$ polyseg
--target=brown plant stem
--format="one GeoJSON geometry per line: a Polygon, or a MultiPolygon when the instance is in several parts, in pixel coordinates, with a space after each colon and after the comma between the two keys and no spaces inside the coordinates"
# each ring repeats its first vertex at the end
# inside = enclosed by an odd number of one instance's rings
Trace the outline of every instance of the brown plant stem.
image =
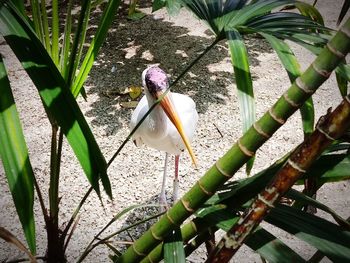
{"type": "Polygon", "coordinates": [[[274,178],[262,192],[258,195],[253,203],[241,217],[237,224],[234,225],[221,240],[214,251],[207,260],[207,262],[228,262],[240,247],[249,235],[263,219],[279,200],[294,184],[306,171],[311,165],[321,154],[326,147],[330,145],[333,141],[341,136],[350,126],[350,97],[348,94],[341,103],[333,112],[329,112],[324,116],[320,118],[315,130],[292,154],[286,163],[277,173],[274,178]]]}

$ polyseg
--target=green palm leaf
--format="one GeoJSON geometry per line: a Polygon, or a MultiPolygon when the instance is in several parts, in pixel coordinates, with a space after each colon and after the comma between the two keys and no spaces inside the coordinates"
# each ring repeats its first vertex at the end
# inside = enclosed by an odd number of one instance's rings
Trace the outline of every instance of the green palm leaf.
{"type": "MultiPolygon", "coordinates": [[[[305,260],[301,257],[289,247],[280,240],[263,228],[258,227],[256,231],[248,238],[245,244],[261,255],[265,259],[272,263],[272,262],[279,263],[286,262],[284,263],[293,262],[305,262],[305,260]]],[[[228,209],[223,205],[214,205],[200,210],[198,216],[209,224],[209,226],[214,225],[223,230],[227,231],[238,221],[239,217],[234,213],[228,209]]]]}
{"type": "Polygon", "coordinates": [[[103,43],[108,32],[108,29],[112,22],[115,14],[120,4],[120,0],[110,0],[107,5],[102,16],[101,21],[99,25],[96,33],[92,41],[85,57],[83,61],[79,70],[79,74],[75,80],[72,90],[72,92],[75,97],[79,94],[82,87],[88,75],[97,56],[99,50],[103,43]]]}
{"type": "Polygon", "coordinates": [[[237,30],[226,31],[226,33],[230,50],[232,65],[233,65],[238,92],[238,98],[240,105],[240,110],[243,123],[243,132],[249,129],[249,128],[255,120],[255,107],[253,87],[252,80],[249,67],[249,63],[247,50],[241,36],[237,30]]]}
{"type": "Polygon", "coordinates": [[[329,182],[335,182],[350,179],[350,155],[347,153],[340,154],[331,154],[322,156],[319,160],[314,163],[305,175],[305,177],[314,177],[318,178],[318,183],[322,185],[329,182]]]}
{"type": "Polygon", "coordinates": [[[168,236],[164,242],[164,262],[169,263],[186,263],[184,247],[181,232],[180,227],[177,227],[176,229],[172,231],[172,233],[168,236]]]}
{"type": "Polygon", "coordinates": [[[231,12],[223,16],[223,20],[225,24],[226,29],[236,28],[237,26],[246,24],[250,20],[256,17],[262,16],[270,12],[275,8],[284,6],[288,4],[296,2],[292,0],[267,0],[265,1],[254,1],[250,4],[243,7],[236,12],[231,12]]]}
{"type": "MultiPolygon", "coordinates": [[[[262,33],[261,35],[269,42],[272,47],[276,52],[288,74],[291,83],[293,83],[297,77],[301,75],[300,66],[295,56],[292,51],[287,44],[283,41],[273,36],[268,34],[262,33]]],[[[313,132],[314,122],[314,108],[312,98],[311,96],[304,104],[300,109],[302,118],[304,134],[310,134],[313,132]]]]}
{"type": "Polygon", "coordinates": [[[297,2],[296,4],[295,2],[295,7],[299,10],[302,15],[310,17],[313,20],[317,22],[322,25],[324,25],[324,21],[322,16],[316,8],[312,5],[302,2],[297,2]]]}
{"type": "MultiPolygon", "coordinates": [[[[248,53],[242,38],[237,30],[231,30],[226,32],[227,37],[231,56],[231,61],[234,69],[235,77],[237,88],[238,99],[240,106],[240,112],[242,120],[243,126],[243,132],[247,131],[250,127],[255,121],[255,115],[256,113],[252,79],[249,66],[248,53]]],[[[247,173],[249,174],[253,164],[253,159],[247,163],[247,173]]]]}
{"type": "Polygon", "coordinates": [[[249,247],[260,254],[264,259],[271,263],[276,262],[274,263],[279,263],[300,262],[298,263],[307,262],[301,256],[276,237],[266,230],[264,228],[258,227],[256,231],[249,237],[245,243],[249,247]]]}
{"type": "Polygon", "coordinates": [[[342,5],[341,11],[338,18],[337,23],[338,26],[342,21],[348,11],[350,7],[350,1],[348,0],[344,0],[343,7],[342,5]]]}
{"type": "Polygon", "coordinates": [[[266,218],[266,221],[275,225],[294,235],[318,249],[325,255],[334,262],[348,262],[350,259],[350,250],[349,246],[350,242],[350,231],[345,231],[340,227],[326,220],[291,207],[278,205],[266,218]]]}
{"type": "Polygon", "coordinates": [[[34,176],[29,157],[26,143],[23,134],[21,125],[14,100],[4,64],[0,55],[0,142],[0,156],[2,160],[8,182],[15,206],[30,249],[33,254],[35,254],[36,249],[34,215],[33,212],[34,192],[34,185],[33,181],[34,176]]]}
{"type": "Polygon", "coordinates": [[[0,7],[0,31],[14,52],[33,81],[38,90],[46,110],[49,115],[55,119],[61,128],[79,161],[89,181],[99,194],[99,189],[98,180],[101,178],[104,188],[108,195],[111,196],[111,189],[108,177],[106,171],[106,162],[83,115],[82,114],[77,103],[66,85],[64,80],[51,59],[30,27],[14,8],[9,4],[2,4],[0,7]]]}
{"type": "Polygon", "coordinates": [[[350,230],[350,223],[348,222],[336,213],[332,209],[327,206],[308,196],[294,189],[290,189],[286,195],[287,197],[302,203],[303,204],[311,205],[328,213],[335,219],[338,224],[344,227],[348,230],[350,230]]]}

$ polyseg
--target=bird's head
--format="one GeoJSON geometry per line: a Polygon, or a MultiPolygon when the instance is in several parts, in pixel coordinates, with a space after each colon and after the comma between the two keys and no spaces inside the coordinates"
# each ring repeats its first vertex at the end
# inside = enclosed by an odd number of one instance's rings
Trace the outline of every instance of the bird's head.
{"type": "Polygon", "coordinates": [[[169,80],[165,72],[157,66],[151,66],[144,70],[142,74],[142,84],[145,89],[145,91],[150,93],[151,94],[153,98],[158,99],[169,87],[169,80]]]}
{"type": "Polygon", "coordinates": [[[142,74],[142,83],[145,89],[145,92],[147,92],[156,100],[162,98],[160,104],[162,108],[170,120],[174,125],[179,133],[188,151],[195,166],[197,166],[197,162],[189,141],[186,135],[181,121],[176,110],[172,101],[170,91],[163,97],[164,93],[169,87],[169,80],[165,72],[157,66],[153,66],[144,70],[142,74]]]}

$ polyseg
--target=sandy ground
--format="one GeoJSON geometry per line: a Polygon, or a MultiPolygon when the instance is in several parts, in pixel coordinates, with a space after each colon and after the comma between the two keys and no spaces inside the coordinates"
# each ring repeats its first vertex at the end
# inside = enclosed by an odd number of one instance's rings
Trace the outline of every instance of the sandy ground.
{"type": "MultiPolygon", "coordinates": [[[[207,27],[183,9],[177,17],[169,17],[163,10],[140,21],[131,22],[120,16],[114,22],[104,46],[86,84],[88,100],[79,99],[79,103],[107,160],[111,157],[129,133],[128,124],[132,110],[120,106],[121,102],[129,100],[128,97],[115,95],[115,90],[141,84],[141,73],[147,65],[159,63],[174,79],[194,57],[213,41],[213,36],[207,27]]],[[[191,96],[197,105],[199,120],[197,131],[192,145],[199,162],[197,170],[192,166],[188,154],[181,156],[180,172],[180,194],[185,193],[241,135],[241,124],[234,81],[232,77],[232,69],[226,43],[222,41],[191,70],[173,90],[191,96]]],[[[155,202],[159,193],[163,168],[164,154],[146,147],[138,148],[129,142],[108,170],[115,199],[111,202],[104,195],[104,209],[101,205],[96,195],[92,194],[83,208],[78,226],[69,246],[67,252],[69,262],[74,262],[91,239],[115,214],[132,204],[155,202]]],[[[0,51],[7,64],[30,153],[30,158],[46,201],[49,177],[50,136],[51,130],[35,88],[4,42],[0,47],[0,51]]],[[[261,116],[289,86],[287,75],[282,68],[276,55],[264,42],[251,40],[246,43],[249,47],[251,67],[257,104],[257,117],[261,116]]],[[[64,224],[88,188],[88,184],[77,161],[65,142],[62,163],[62,173],[60,183],[60,222],[64,224]]],[[[254,173],[269,165],[301,142],[303,138],[299,113],[295,113],[290,119],[258,152],[253,172],[254,173]]],[[[0,225],[24,240],[7,185],[2,166],[0,166],[0,225]]],[[[349,216],[350,199],[344,196],[349,190],[350,182],[342,182],[323,187],[318,194],[318,199],[345,217],[349,216]]],[[[316,109],[316,119],[323,115],[329,107],[336,106],[341,99],[333,76],[313,97],[316,109]]],[[[330,6],[329,1],[321,0],[318,5],[327,25],[334,28],[342,1],[333,1],[330,6]]],[[[268,226],[275,233],[307,259],[315,252],[312,248],[300,241],[293,239],[284,233],[268,226]]],[[[38,249],[38,255],[45,254],[46,238],[43,220],[37,201],[35,205],[38,249]]],[[[0,239],[0,261],[20,258],[24,255],[0,239]]],[[[129,222],[145,217],[150,211],[141,210],[132,213],[110,227],[110,231],[116,231],[129,222]]],[[[100,246],[87,258],[87,262],[107,262],[110,251],[105,246],[100,246]]],[[[236,262],[260,262],[259,256],[244,246],[236,255],[236,262]]],[[[313,55],[292,44],[304,70],[313,59],[313,55]]],[[[189,258],[189,262],[202,262],[205,257],[205,250],[201,249],[189,258]]],[[[234,179],[245,177],[244,171],[238,171],[234,179]]],[[[169,182],[166,195],[171,198],[172,186],[169,182]]],[[[171,161],[169,175],[173,173],[173,163],[171,161]]]]}

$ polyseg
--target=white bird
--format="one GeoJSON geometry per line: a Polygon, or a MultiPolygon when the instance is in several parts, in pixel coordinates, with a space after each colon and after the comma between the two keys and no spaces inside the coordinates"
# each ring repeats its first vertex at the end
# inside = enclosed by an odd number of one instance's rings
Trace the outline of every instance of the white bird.
{"type": "MultiPolygon", "coordinates": [[[[168,154],[175,154],[175,175],[173,187],[173,200],[178,200],[178,171],[179,155],[187,148],[193,162],[196,166],[196,159],[190,144],[193,137],[198,119],[195,102],[189,97],[183,94],[173,93],[169,91],[160,102],[152,111],[136,131],[133,136],[134,143],[138,146],[145,144],[158,150],[166,152],[163,179],[160,197],[160,204],[167,206],[165,191],[167,171],[168,154]]],[[[169,80],[165,72],[158,67],[154,66],[144,70],[142,74],[142,84],[144,88],[144,95],[138,104],[132,115],[131,120],[130,128],[133,129],[146,113],[156,100],[160,98],[169,87],[169,80]]]]}

